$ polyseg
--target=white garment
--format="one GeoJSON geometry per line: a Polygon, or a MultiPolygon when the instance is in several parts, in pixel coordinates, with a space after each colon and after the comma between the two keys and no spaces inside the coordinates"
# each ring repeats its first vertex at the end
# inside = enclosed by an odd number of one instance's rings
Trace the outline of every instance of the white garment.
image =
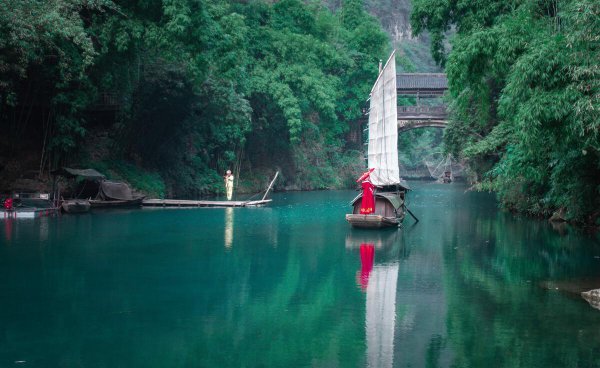
{"type": "Polygon", "coordinates": [[[225,181],[226,190],[227,200],[232,200],[234,181],[234,176],[232,175],[228,175],[230,176],[226,176],[225,181]]]}

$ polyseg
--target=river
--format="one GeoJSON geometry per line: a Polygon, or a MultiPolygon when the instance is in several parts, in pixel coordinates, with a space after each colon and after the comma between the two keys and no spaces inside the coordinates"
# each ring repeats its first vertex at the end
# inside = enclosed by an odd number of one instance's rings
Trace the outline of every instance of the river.
{"type": "Polygon", "coordinates": [[[408,216],[401,230],[361,231],[351,229],[343,218],[356,191],[276,193],[271,206],[263,208],[209,209],[152,209],[108,211],[30,220],[0,220],[0,366],[57,367],[586,367],[600,366],[600,313],[571,290],[600,285],[600,247],[597,237],[567,228],[553,228],[548,222],[515,216],[500,210],[491,194],[467,192],[465,186],[414,182],[409,201],[411,210],[422,220],[417,224],[408,216]]]}

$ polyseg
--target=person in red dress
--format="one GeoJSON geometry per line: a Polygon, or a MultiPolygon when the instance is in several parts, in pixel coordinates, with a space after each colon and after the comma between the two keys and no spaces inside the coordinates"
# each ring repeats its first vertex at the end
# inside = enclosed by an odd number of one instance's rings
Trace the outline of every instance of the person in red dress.
{"type": "Polygon", "coordinates": [[[374,168],[371,168],[360,177],[357,181],[358,182],[362,181],[361,185],[362,187],[363,193],[360,211],[360,214],[371,214],[375,212],[374,186],[369,179],[371,174],[374,170],[374,168]]]}
{"type": "Polygon", "coordinates": [[[13,199],[11,198],[7,198],[4,202],[4,209],[8,211],[12,211],[13,209],[13,199]]]}

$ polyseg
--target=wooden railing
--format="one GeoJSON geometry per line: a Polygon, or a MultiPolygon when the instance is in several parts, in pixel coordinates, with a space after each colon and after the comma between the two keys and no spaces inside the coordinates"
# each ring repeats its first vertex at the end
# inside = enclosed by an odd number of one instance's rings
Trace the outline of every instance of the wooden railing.
{"type": "Polygon", "coordinates": [[[445,106],[398,106],[397,109],[398,120],[416,120],[439,119],[447,119],[447,111],[445,106]]]}
{"type": "Polygon", "coordinates": [[[94,104],[90,106],[90,110],[95,111],[104,111],[119,110],[121,107],[121,101],[116,93],[106,92],[102,92],[98,94],[98,98],[94,104]]]}

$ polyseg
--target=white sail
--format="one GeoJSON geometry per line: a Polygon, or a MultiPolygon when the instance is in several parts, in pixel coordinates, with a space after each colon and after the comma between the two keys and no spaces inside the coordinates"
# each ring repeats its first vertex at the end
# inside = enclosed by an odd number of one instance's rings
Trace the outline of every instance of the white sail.
{"type": "Polygon", "coordinates": [[[372,183],[377,186],[394,185],[400,183],[397,142],[398,131],[397,124],[397,102],[396,81],[395,50],[386,63],[372,89],[370,97],[368,157],[368,168],[376,168],[370,177],[372,183]]]}

